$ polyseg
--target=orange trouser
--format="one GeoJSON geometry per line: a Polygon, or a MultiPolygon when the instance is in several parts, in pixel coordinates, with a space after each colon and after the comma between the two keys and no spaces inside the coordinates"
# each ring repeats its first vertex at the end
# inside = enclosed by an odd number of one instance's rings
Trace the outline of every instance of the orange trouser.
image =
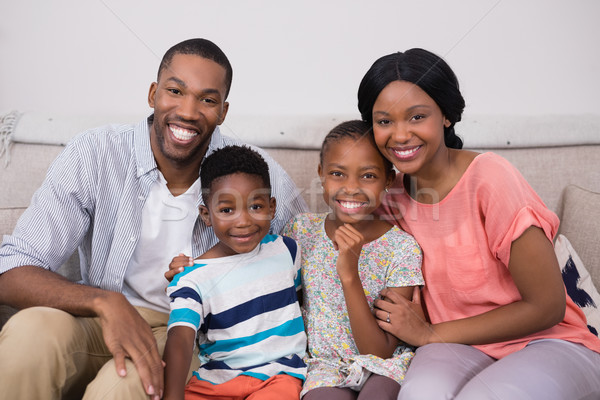
{"type": "Polygon", "coordinates": [[[208,382],[199,380],[194,375],[187,385],[185,391],[185,400],[245,400],[298,400],[302,385],[302,381],[289,375],[281,374],[272,377],[265,381],[250,376],[242,375],[221,384],[212,384],[208,382]]]}

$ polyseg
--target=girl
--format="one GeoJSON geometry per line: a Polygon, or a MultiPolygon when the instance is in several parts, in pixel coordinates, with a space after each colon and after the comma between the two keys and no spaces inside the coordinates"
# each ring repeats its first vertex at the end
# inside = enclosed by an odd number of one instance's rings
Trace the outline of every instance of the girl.
{"type": "Polygon", "coordinates": [[[588,331],[583,313],[566,295],[552,243],[559,223],[558,218],[543,203],[515,168],[502,158],[492,153],[479,154],[461,149],[462,141],[455,135],[454,126],[460,119],[465,104],[455,74],[441,58],[421,48],[390,55],[378,59],[363,78],[358,91],[359,109],[364,120],[371,124],[378,148],[400,172],[384,204],[385,213],[416,238],[424,252],[423,273],[426,284],[421,294],[416,289],[412,302],[386,289],[376,304],[379,326],[409,344],[419,346],[397,399],[488,399],[583,399],[600,398],[600,340],[588,331]],[[421,295],[427,308],[428,319],[421,308],[421,295]]]}
{"type": "Polygon", "coordinates": [[[374,300],[384,288],[396,296],[410,298],[414,287],[423,283],[420,271],[421,252],[413,237],[374,215],[374,211],[380,204],[382,195],[395,176],[391,163],[382,157],[369,133],[370,126],[361,121],[348,121],[337,126],[326,136],[322,146],[318,171],[323,187],[325,200],[333,211],[323,214],[302,214],[291,220],[282,233],[295,239],[301,247],[304,315],[308,338],[308,375],[301,394],[305,400],[328,399],[395,399],[408,364],[413,355],[412,349],[400,345],[398,339],[379,328],[372,312],[374,300]]]}

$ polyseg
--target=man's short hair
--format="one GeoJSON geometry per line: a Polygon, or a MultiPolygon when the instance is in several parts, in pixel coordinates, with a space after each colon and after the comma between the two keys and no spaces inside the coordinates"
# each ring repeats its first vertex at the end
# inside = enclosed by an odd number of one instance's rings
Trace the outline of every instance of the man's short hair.
{"type": "Polygon", "coordinates": [[[195,55],[215,62],[224,68],[226,73],[225,80],[226,86],[225,99],[228,95],[231,87],[233,72],[232,67],[225,53],[215,44],[209,40],[200,38],[195,38],[193,39],[189,39],[172,46],[164,55],[159,66],[157,77],[157,82],[159,79],[163,70],[169,67],[173,58],[176,54],[195,55]]]}

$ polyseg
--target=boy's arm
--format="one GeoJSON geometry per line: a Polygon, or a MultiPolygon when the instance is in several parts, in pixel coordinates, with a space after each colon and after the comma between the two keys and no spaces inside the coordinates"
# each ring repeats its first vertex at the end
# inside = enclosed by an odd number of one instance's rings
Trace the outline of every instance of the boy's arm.
{"type": "Polygon", "coordinates": [[[177,399],[184,400],[184,390],[193,354],[194,342],[196,335],[196,331],[190,327],[186,326],[174,326],[168,330],[168,334],[163,357],[166,364],[165,369],[165,390],[163,399],[172,400],[177,399]]]}

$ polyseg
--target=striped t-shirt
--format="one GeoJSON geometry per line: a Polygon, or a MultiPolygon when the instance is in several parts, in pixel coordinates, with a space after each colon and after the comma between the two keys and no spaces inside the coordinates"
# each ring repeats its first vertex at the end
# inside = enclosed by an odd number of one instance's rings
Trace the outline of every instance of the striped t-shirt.
{"type": "Polygon", "coordinates": [[[293,239],[276,235],[267,235],[253,251],[221,258],[196,260],[193,266],[187,267],[173,279],[166,292],[172,299],[168,328],[176,326],[187,326],[198,331],[199,356],[202,366],[193,374],[198,378],[215,384],[224,383],[239,375],[246,375],[265,380],[277,374],[286,374],[305,380],[306,366],[302,360],[306,347],[306,335],[296,292],[300,287],[300,256],[298,247],[293,239]]]}

